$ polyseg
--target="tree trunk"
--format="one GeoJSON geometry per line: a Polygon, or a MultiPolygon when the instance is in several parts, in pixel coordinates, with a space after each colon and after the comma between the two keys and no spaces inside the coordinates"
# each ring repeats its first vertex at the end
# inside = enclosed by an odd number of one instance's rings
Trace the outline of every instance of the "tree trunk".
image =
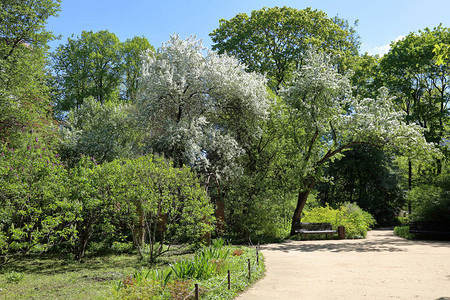
{"type": "Polygon", "coordinates": [[[134,246],[137,247],[140,252],[142,251],[141,247],[144,247],[145,243],[145,218],[143,209],[140,207],[138,207],[137,212],[139,216],[139,219],[138,224],[135,225],[132,233],[133,235],[134,246]]]}
{"type": "MultiPolygon", "coordinates": [[[[412,187],[412,164],[411,159],[408,159],[408,190],[411,191],[412,187]]],[[[410,217],[412,213],[411,200],[408,200],[408,213],[410,217]]]]}
{"type": "Polygon", "coordinates": [[[301,221],[301,217],[303,209],[305,205],[310,192],[314,186],[315,182],[315,178],[311,177],[305,180],[305,189],[303,189],[299,191],[297,204],[292,220],[291,231],[291,235],[295,235],[294,228],[294,224],[296,223],[300,223],[301,221]]]}

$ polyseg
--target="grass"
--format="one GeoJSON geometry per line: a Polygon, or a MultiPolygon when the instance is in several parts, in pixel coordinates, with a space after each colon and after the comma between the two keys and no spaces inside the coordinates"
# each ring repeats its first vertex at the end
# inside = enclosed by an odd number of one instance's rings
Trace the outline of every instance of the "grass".
{"type": "Polygon", "coordinates": [[[48,256],[44,258],[30,259],[25,259],[15,263],[3,267],[0,274],[0,299],[102,299],[108,296],[112,280],[117,280],[129,273],[132,273],[136,267],[140,264],[136,255],[128,254],[121,254],[87,258],[84,262],[79,263],[66,257],[56,256],[48,256]],[[19,281],[15,282],[8,280],[13,272],[23,274],[23,276],[19,281]]]}
{"type": "MultiPolygon", "coordinates": [[[[103,299],[110,298],[112,283],[128,275],[132,275],[134,271],[149,265],[144,261],[140,261],[137,254],[116,254],[112,253],[106,254],[91,253],[80,263],[65,255],[48,255],[24,259],[4,266],[0,271],[0,299],[50,299],[54,300],[61,299],[103,299]],[[11,280],[15,277],[19,280],[11,280]]],[[[173,252],[169,255],[160,258],[153,266],[159,267],[176,259],[193,256],[178,250],[173,252]]]]}
{"type": "MultiPolygon", "coordinates": [[[[110,299],[118,294],[112,287],[127,277],[132,277],[136,270],[149,269],[149,264],[144,261],[140,261],[137,254],[117,254],[112,253],[103,255],[93,254],[87,256],[80,264],[69,257],[60,255],[48,255],[37,258],[29,258],[4,266],[0,271],[0,299],[53,299],[110,299]]],[[[227,268],[232,269],[232,290],[228,291],[226,287],[226,270],[217,276],[204,280],[191,279],[184,281],[170,283],[171,292],[179,290],[192,290],[194,283],[199,283],[203,299],[230,299],[264,274],[264,265],[260,256],[260,267],[256,268],[255,257],[255,250],[244,247],[234,247],[226,246],[230,251],[227,259],[227,268]],[[252,259],[252,281],[248,280],[246,263],[248,258],[252,259]]],[[[151,268],[162,268],[181,260],[189,260],[193,258],[193,253],[185,253],[182,249],[178,249],[158,259],[156,263],[152,264],[151,268]]]]}

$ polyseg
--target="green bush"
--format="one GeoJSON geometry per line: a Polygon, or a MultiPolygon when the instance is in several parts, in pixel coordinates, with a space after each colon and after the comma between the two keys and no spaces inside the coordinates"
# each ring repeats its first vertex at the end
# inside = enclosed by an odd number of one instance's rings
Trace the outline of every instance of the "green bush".
{"type": "Polygon", "coordinates": [[[409,233],[409,226],[398,226],[394,228],[394,232],[396,235],[406,239],[414,239],[415,237],[415,235],[409,233]]]}
{"type": "Polygon", "coordinates": [[[364,211],[356,204],[347,202],[342,205],[338,209],[334,209],[329,206],[321,207],[316,207],[305,211],[301,222],[316,223],[331,223],[334,230],[339,226],[345,226],[346,238],[365,238],[368,230],[375,224],[375,219],[368,213],[364,211]]]}
{"type": "Polygon", "coordinates": [[[12,283],[17,283],[21,281],[23,279],[24,275],[23,273],[13,271],[6,275],[6,278],[7,282],[12,283]]]}
{"type": "Polygon", "coordinates": [[[114,241],[111,247],[112,250],[117,253],[130,253],[133,251],[134,247],[132,242],[122,242],[114,241]]]}
{"type": "Polygon", "coordinates": [[[0,266],[30,253],[40,253],[65,240],[75,232],[73,224],[75,219],[73,203],[68,201],[67,183],[67,173],[58,156],[35,134],[29,134],[23,145],[15,149],[9,148],[8,143],[0,143],[0,266]]]}
{"type": "Polygon", "coordinates": [[[429,221],[446,224],[450,224],[450,203],[449,190],[435,185],[422,185],[412,189],[408,194],[408,198],[411,202],[413,206],[413,219],[418,220],[429,221]]]}

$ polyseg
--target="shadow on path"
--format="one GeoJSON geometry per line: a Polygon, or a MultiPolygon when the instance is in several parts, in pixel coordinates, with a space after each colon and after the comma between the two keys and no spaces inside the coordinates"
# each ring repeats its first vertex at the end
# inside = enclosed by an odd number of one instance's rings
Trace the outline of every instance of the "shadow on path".
{"type": "Polygon", "coordinates": [[[426,241],[408,240],[395,236],[392,231],[382,230],[372,230],[368,235],[366,239],[352,240],[348,239],[344,240],[330,240],[290,241],[278,244],[270,244],[262,247],[263,250],[279,251],[288,252],[292,251],[305,252],[340,252],[402,252],[407,251],[408,246],[415,246],[419,245],[450,248],[450,242],[446,241],[426,241]]]}

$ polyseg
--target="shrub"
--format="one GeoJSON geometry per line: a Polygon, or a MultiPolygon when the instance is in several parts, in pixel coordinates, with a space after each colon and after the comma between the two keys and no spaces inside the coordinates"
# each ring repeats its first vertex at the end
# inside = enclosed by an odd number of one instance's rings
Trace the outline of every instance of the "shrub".
{"type": "Polygon", "coordinates": [[[132,242],[120,242],[114,241],[110,249],[117,253],[131,253],[133,250],[134,249],[133,244],[132,242]]]}
{"type": "Polygon", "coordinates": [[[23,279],[24,275],[24,274],[20,272],[15,272],[13,271],[6,275],[6,278],[7,282],[12,283],[17,283],[21,281],[23,279]]]}
{"type": "Polygon", "coordinates": [[[31,134],[27,143],[16,149],[8,148],[6,143],[0,143],[0,266],[29,253],[37,253],[45,251],[54,245],[65,240],[74,233],[75,229],[73,222],[75,218],[73,204],[68,201],[66,185],[67,179],[67,173],[58,156],[44,145],[37,136],[31,134]]]}
{"type": "Polygon", "coordinates": [[[346,238],[365,238],[368,230],[375,224],[375,219],[368,213],[362,210],[360,207],[353,203],[345,203],[337,209],[334,209],[329,206],[313,208],[304,212],[304,217],[302,218],[302,222],[318,223],[331,223],[333,228],[335,229],[339,226],[345,226],[346,238]]]}
{"type": "Polygon", "coordinates": [[[398,226],[394,228],[394,232],[396,235],[406,239],[414,239],[415,237],[415,235],[409,233],[409,226],[398,226]]]}
{"type": "Polygon", "coordinates": [[[442,187],[431,185],[422,185],[412,189],[408,194],[408,198],[413,205],[413,219],[419,220],[436,222],[437,223],[450,224],[450,196],[449,198],[450,191],[442,187]]]}

